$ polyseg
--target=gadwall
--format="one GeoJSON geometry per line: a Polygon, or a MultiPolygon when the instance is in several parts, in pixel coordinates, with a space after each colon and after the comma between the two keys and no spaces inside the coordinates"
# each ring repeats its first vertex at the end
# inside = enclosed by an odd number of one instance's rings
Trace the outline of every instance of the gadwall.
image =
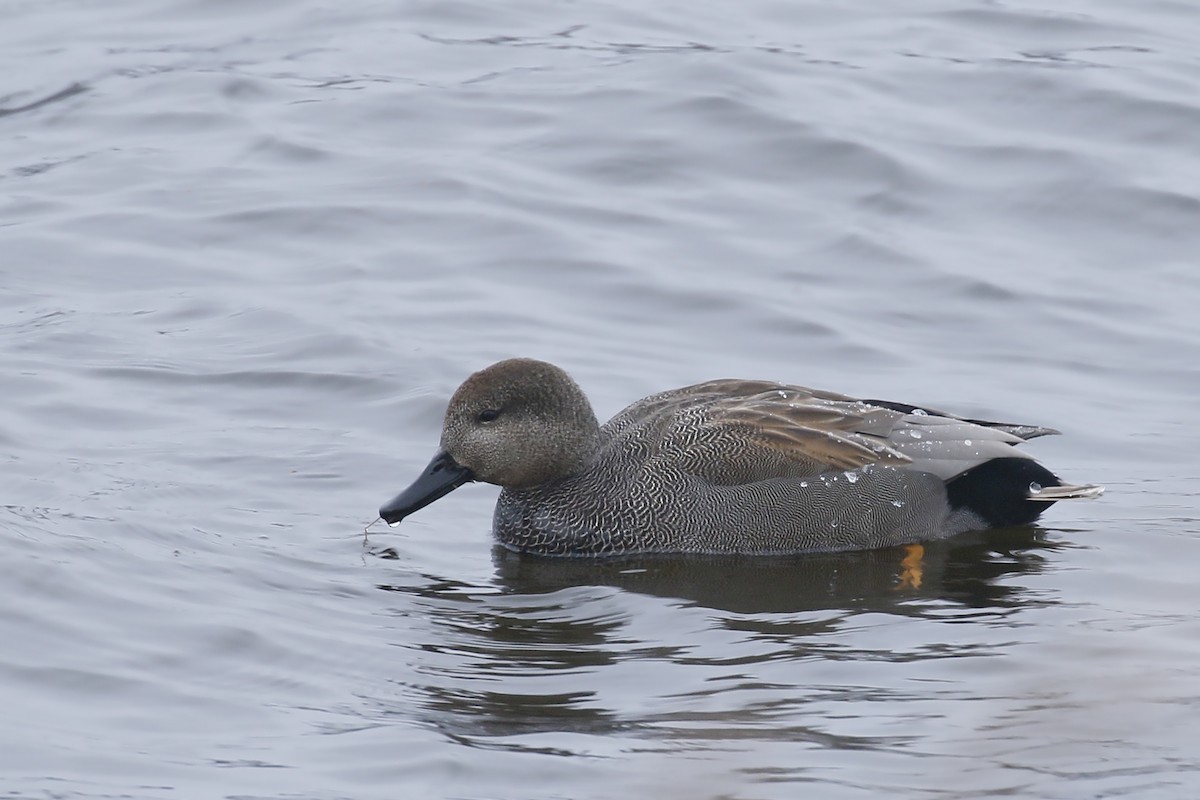
{"type": "Polygon", "coordinates": [[[1100,496],[1102,486],[1066,484],[1015,446],[1026,440],[1058,432],[1049,428],[971,420],[926,407],[872,400],[766,381],[721,379],[664,392],[635,402],[601,427],[583,390],[561,368],[531,359],[504,360],[470,376],[449,400],[438,454],[415,482],[380,509],[380,516],[391,525],[469,481],[482,481],[502,486],[493,519],[498,542],[511,549],[544,555],[591,556],[642,553],[772,554],[867,549],[945,538],[966,531],[1031,523],[1054,501],[1100,496]]]}

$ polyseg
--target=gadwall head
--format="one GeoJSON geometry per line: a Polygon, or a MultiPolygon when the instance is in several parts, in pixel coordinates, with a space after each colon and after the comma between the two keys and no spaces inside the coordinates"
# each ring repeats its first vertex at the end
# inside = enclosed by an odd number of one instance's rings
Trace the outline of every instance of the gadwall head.
{"type": "Polygon", "coordinates": [[[530,359],[512,359],[499,362],[471,375],[451,397],[444,420],[439,451],[422,474],[412,485],[382,507],[379,515],[391,525],[469,481],[483,481],[511,489],[524,489],[571,476],[585,468],[598,445],[599,425],[587,397],[565,371],[549,363],[530,359]]]}

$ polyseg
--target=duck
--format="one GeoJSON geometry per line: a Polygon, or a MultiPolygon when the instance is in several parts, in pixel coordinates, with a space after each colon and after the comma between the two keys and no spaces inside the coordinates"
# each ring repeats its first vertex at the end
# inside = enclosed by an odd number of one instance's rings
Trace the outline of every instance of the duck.
{"type": "Polygon", "coordinates": [[[949,538],[965,532],[1031,524],[1056,501],[1100,497],[1101,485],[1065,483],[1017,445],[1059,431],[1046,427],[969,419],[925,406],[870,399],[764,380],[718,379],[665,391],[637,400],[601,426],[584,391],[562,368],[540,360],[513,357],[471,374],[449,399],[437,454],[414,482],[379,509],[379,516],[391,526],[470,481],[501,486],[492,521],[497,543],[513,551],[543,556],[590,557],[664,553],[760,556],[875,549],[949,538]]]}

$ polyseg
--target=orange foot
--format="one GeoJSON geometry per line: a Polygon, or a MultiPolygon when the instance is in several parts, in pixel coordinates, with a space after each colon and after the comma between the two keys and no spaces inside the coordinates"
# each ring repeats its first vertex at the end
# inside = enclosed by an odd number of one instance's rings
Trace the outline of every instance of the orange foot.
{"type": "Polygon", "coordinates": [[[922,586],[924,547],[920,544],[905,545],[906,554],[901,561],[901,569],[897,590],[906,588],[917,589],[922,586]]]}

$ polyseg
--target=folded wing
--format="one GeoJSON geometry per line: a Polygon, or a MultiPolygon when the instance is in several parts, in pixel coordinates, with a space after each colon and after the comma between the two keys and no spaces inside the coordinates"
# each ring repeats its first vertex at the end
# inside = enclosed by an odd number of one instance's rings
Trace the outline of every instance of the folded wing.
{"type": "Polygon", "coordinates": [[[651,458],[662,459],[687,472],[722,484],[747,483],[775,477],[806,477],[837,469],[854,471],[872,463],[929,472],[946,481],[993,458],[1030,458],[1014,447],[1027,439],[1058,432],[1041,427],[965,419],[948,413],[887,401],[865,400],[797,386],[760,381],[717,380],[651,396],[625,410],[605,426],[607,436],[617,436],[629,427],[662,426],[664,435],[649,438],[663,444],[651,458]]]}

